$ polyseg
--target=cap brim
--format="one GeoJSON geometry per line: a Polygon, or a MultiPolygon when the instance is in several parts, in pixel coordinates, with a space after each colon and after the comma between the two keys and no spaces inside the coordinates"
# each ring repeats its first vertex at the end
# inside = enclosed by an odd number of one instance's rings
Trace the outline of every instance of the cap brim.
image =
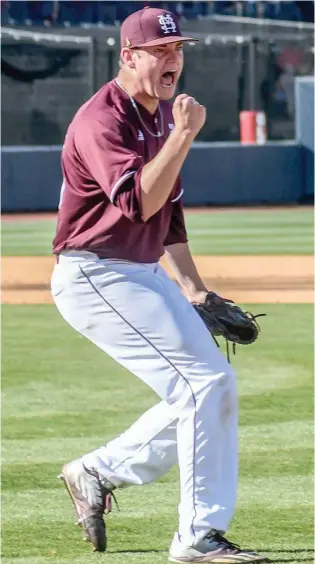
{"type": "Polygon", "coordinates": [[[144,47],[148,47],[173,43],[184,42],[192,42],[196,43],[200,41],[199,40],[195,38],[191,37],[181,36],[170,36],[168,37],[160,38],[150,41],[135,45],[134,45],[130,48],[144,47]]]}

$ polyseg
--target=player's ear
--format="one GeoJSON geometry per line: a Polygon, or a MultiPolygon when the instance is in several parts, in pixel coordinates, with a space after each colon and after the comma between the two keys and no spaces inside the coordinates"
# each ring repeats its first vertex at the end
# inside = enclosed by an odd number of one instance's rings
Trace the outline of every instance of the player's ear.
{"type": "Polygon", "coordinates": [[[135,68],[134,55],[133,50],[128,48],[123,48],[121,51],[120,57],[122,62],[127,66],[130,68],[135,68]]]}

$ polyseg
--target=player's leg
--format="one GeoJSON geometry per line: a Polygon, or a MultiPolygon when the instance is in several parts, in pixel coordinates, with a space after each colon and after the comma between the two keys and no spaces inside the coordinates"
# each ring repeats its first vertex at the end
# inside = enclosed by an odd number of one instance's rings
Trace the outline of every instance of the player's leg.
{"type": "Polygon", "coordinates": [[[170,470],[177,462],[177,423],[176,414],[166,402],[161,401],[143,414],[132,426],[119,436],[101,447],[83,456],[82,460],[86,466],[95,468],[100,474],[105,476],[115,487],[120,488],[132,485],[141,485],[155,481],[162,475],[170,470]]]}
{"type": "Polygon", "coordinates": [[[103,514],[111,511],[111,496],[114,489],[126,487],[132,485],[140,485],[152,482],[165,473],[177,463],[177,441],[176,434],[177,420],[173,420],[172,410],[166,402],[161,402],[146,412],[126,431],[116,438],[105,445],[65,465],[61,476],[65,482],[76,509],[79,524],[84,528],[86,539],[91,541],[96,550],[102,551],[106,549],[106,532],[103,514]],[[81,484],[94,502],[92,510],[81,496],[80,487],[76,484],[81,484]]]}
{"type": "Polygon", "coordinates": [[[204,325],[195,311],[160,267],[119,263],[115,264],[111,261],[87,262],[83,265],[69,264],[65,258],[64,268],[56,272],[53,291],[57,306],[66,320],[74,327],[149,385],[171,408],[178,419],[177,432],[178,457],[180,469],[181,494],[179,530],[172,545],[176,558],[186,557],[185,547],[196,547],[203,543],[202,552],[208,544],[206,534],[213,530],[225,532],[233,515],[236,495],[237,471],[237,405],[235,379],[232,369],[215,345],[204,325]],[[183,546],[184,556],[180,554],[183,546]]]}
{"type": "Polygon", "coordinates": [[[156,272],[146,266],[104,262],[87,262],[82,266],[61,257],[53,287],[57,307],[70,324],[149,385],[171,406],[179,421],[177,428],[178,454],[181,478],[180,535],[188,545],[195,543],[211,528],[226,530],[234,510],[237,473],[236,396],[233,371],[211,339],[203,323],[176,286],[160,269],[156,272]]]}
{"type": "MultiPolygon", "coordinates": [[[[103,447],[65,465],[61,474],[74,504],[79,522],[85,530],[86,536],[93,544],[96,550],[106,550],[106,533],[103,518],[104,510],[110,510],[110,500],[108,495],[113,488],[153,481],[175,464],[177,460],[176,431],[172,411],[165,402],[161,402],[137,420],[126,432],[103,447]],[[95,469],[99,470],[102,466],[102,480],[95,469]],[[125,458],[130,459],[123,465],[119,464],[125,458]],[[139,436],[144,440],[139,446],[139,436]]],[[[66,320],[77,329],[89,327],[93,327],[93,316],[97,314],[89,300],[90,283],[83,291],[77,304],[77,287],[75,290],[79,267],[74,258],[66,260],[60,257],[60,263],[56,266],[52,279],[52,292],[57,306],[66,320]]],[[[114,313],[113,324],[114,329],[116,315],[114,313]]],[[[78,295],[83,288],[80,283],[78,295]]],[[[96,295],[93,289],[92,298],[96,295]]]]}

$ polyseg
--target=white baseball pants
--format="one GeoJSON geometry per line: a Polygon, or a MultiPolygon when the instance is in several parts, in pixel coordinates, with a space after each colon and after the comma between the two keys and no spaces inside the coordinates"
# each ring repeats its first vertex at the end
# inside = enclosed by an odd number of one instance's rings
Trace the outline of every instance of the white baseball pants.
{"type": "Polygon", "coordinates": [[[238,468],[237,441],[237,396],[235,376],[231,367],[216,345],[198,314],[159,264],[139,264],[118,260],[102,260],[92,253],[70,251],[61,255],[52,275],[52,294],[57,307],[63,317],[69,324],[147,384],[158,394],[162,401],[145,413],[122,435],[83,457],[85,464],[94,467],[116,486],[139,485],[153,481],[166,472],[178,461],[180,472],[179,538],[185,545],[194,546],[211,529],[226,531],[234,513],[236,498],[238,468]]]}

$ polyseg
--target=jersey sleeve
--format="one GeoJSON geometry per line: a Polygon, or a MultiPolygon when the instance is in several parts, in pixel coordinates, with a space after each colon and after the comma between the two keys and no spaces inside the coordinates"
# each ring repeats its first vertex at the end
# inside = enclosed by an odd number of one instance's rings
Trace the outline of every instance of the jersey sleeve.
{"type": "Polygon", "coordinates": [[[184,217],[182,197],[181,197],[172,203],[172,212],[170,224],[169,231],[166,238],[164,242],[164,247],[178,243],[185,243],[188,241],[184,217]]]}
{"type": "Polygon", "coordinates": [[[142,223],[141,194],[141,188],[140,184],[141,170],[144,164],[142,157],[132,147],[132,143],[127,130],[119,122],[110,124],[110,127],[95,120],[82,122],[80,130],[75,133],[75,144],[80,158],[92,177],[104,191],[112,204],[120,208],[123,214],[131,220],[142,223]]]}

